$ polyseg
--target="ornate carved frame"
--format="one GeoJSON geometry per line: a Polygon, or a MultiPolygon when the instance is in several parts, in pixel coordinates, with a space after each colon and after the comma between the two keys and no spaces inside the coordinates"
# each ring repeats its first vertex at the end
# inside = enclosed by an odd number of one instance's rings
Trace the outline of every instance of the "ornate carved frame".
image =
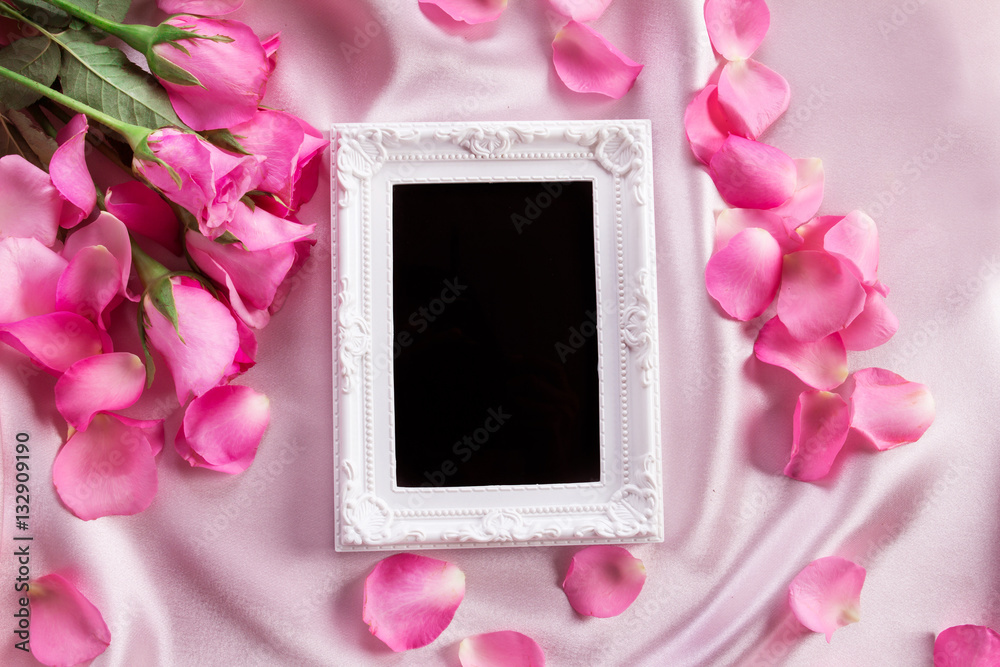
{"type": "Polygon", "coordinates": [[[404,550],[461,546],[534,545],[655,542],[663,539],[660,438],[659,379],[653,201],[651,179],[651,128],[648,121],[353,124],[332,127],[334,285],[334,423],[337,550],[404,550]],[[600,397],[601,480],[594,483],[475,487],[405,488],[395,485],[392,372],[392,185],[400,183],[511,181],[590,180],[594,186],[600,397]]]}

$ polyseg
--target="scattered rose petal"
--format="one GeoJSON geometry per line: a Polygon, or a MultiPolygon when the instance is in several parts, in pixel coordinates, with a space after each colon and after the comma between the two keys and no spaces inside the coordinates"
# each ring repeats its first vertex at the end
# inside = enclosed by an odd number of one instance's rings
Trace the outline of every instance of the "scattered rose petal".
{"type": "Polygon", "coordinates": [[[825,176],[822,160],[818,158],[795,159],[797,182],[795,191],[791,198],[772,211],[780,216],[791,219],[801,224],[813,218],[821,206],[824,194],[825,176]]]}
{"type": "Polygon", "coordinates": [[[861,281],[867,285],[874,285],[877,280],[877,273],[879,258],[879,243],[875,222],[867,215],[860,211],[854,211],[841,219],[829,228],[824,237],[824,250],[847,261],[861,281]]]}
{"type": "Polygon", "coordinates": [[[462,667],[545,667],[544,653],[539,645],[530,637],[514,631],[500,631],[476,635],[465,639],[459,645],[459,659],[462,667]]]}
{"type": "Polygon", "coordinates": [[[605,618],[620,615],[636,600],[646,580],[646,571],[641,560],[634,557],[624,548],[611,545],[594,545],[575,552],[563,583],[563,588],[572,607],[581,615],[605,618]]]}
{"type": "Polygon", "coordinates": [[[811,481],[823,478],[828,474],[837,455],[845,443],[850,427],[850,406],[840,395],[828,392],[812,390],[800,393],[793,419],[793,446],[790,460],[783,471],[786,476],[802,481],[811,481]]]}
{"type": "Polygon", "coordinates": [[[420,0],[420,4],[426,4],[438,7],[454,20],[472,24],[476,24],[494,21],[500,17],[507,5],[507,0],[420,0]]]}
{"type": "Polygon", "coordinates": [[[715,251],[721,250],[734,237],[743,230],[753,228],[759,228],[768,231],[781,247],[782,253],[794,252],[803,244],[801,238],[793,232],[789,233],[785,220],[773,212],[756,209],[723,209],[716,218],[715,251]]]}
{"type": "Polygon", "coordinates": [[[583,22],[593,21],[599,18],[607,8],[611,4],[612,0],[549,0],[552,7],[561,14],[573,20],[583,22]]]}
{"type": "Polygon", "coordinates": [[[121,280],[122,270],[118,261],[103,245],[85,247],[74,256],[60,278],[57,287],[56,306],[58,310],[77,313],[99,326],[103,326],[102,316],[108,306],[123,289],[121,280]]]}
{"type": "Polygon", "coordinates": [[[72,228],[88,216],[96,205],[97,193],[85,160],[85,144],[88,125],[86,115],[78,114],[69,121],[60,131],[57,138],[60,145],[53,155],[49,167],[50,176],[53,184],[67,203],[62,210],[59,224],[65,228],[72,228]]]}
{"type": "Polygon", "coordinates": [[[67,239],[62,254],[67,260],[71,260],[83,249],[94,246],[104,246],[117,260],[121,268],[121,295],[125,294],[125,287],[128,283],[132,261],[130,236],[124,223],[109,213],[103,211],[95,220],[73,232],[67,239]]]}
{"type": "Polygon", "coordinates": [[[200,16],[221,16],[235,11],[242,7],[244,0],[157,0],[157,4],[160,10],[168,14],[192,14],[200,16]]]}
{"type": "Polygon", "coordinates": [[[924,384],[908,381],[896,374],[880,368],[865,368],[854,373],[855,387],[851,396],[853,411],[852,426],[870,439],[879,450],[885,450],[917,441],[932,424],[935,417],[935,402],[929,390],[924,384]]]}
{"type": "Polygon", "coordinates": [[[722,197],[731,207],[742,208],[772,209],[782,204],[794,194],[797,181],[796,165],[793,160],[779,149],[731,134],[712,158],[709,165],[709,172],[722,197]]]}
{"type": "Polygon", "coordinates": [[[753,60],[741,60],[727,63],[722,70],[718,84],[718,101],[725,112],[733,133],[754,140],[762,134],[787,110],[790,100],[790,90],[788,82],[780,74],[753,60]]]}
{"type": "Polygon", "coordinates": [[[179,221],[168,203],[150,188],[141,182],[132,180],[111,187],[108,191],[105,200],[107,211],[123,222],[127,229],[147,237],[155,241],[176,255],[180,255],[182,250],[180,242],[181,229],[179,221]]]}
{"type": "Polygon", "coordinates": [[[141,396],[146,379],[144,363],[137,355],[125,352],[118,352],[92,356],[81,360],[70,366],[57,382],[55,388],[55,403],[60,413],[70,425],[79,431],[85,431],[96,412],[125,409],[134,404],[141,396]]]}
{"type": "Polygon", "coordinates": [[[63,200],[48,174],[19,155],[7,155],[0,158],[0,239],[12,237],[36,239],[44,245],[50,247],[55,243],[63,204],[63,200]]]}
{"type": "Polygon", "coordinates": [[[77,314],[60,311],[28,318],[15,322],[0,325],[0,340],[27,355],[52,374],[60,374],[80,360],[103,352],[104,341],[96,328],[91,322],[77,314]]]}
{"type": "Polygon", "coordinates": [[[60,499],[77,517],[87,520],[113,515],[131,515],[143,511],[152,501],[157,489],[157,478],[155,462],[156,442],[163,440],[163,420],[147,421],[134,420],[108,413],[100,413],[94,417],[88,429],[74,433],[58,453],[53,464],[53,481],[60,499]]]}
{"type": "Polygon", "coordinates": [[[789,587],[789,603],[796,618],[811,631],[825,633],[828,643],[836,630],[860,619],[860,594],[866,575],[864,568],[848,560],[837,557],[826,557],[813,561],[793,579],[789,587]]]}
{"type": "Polygon", "coordinates": [[[401,553],[386,558],[379,562],[366,579],[364,598],[363,619],[373,634],[397,652],[424,646],[435,640],[450,623],[465,595],[465,574],[452,563],[410,553],[401,553]]]}
{"type": "Polygon", "coordinates": [[[839,333],[833,334],[819,341],[813,342],[802,342],[791,335],[781,320],[776,317],[768,321],[760,330],[754,346],[755,356],[762,362],[778,366],[790,371],[809,386],[825,391],[836,388],[846,380],[848,373],[846,350],[839,333]]]}
{"type": "Polygon", "coordinates": [[[552,44],[554,65],[558,75],[568,88],[576,92],[589,92],[600,93],[616,99],[623,97],[633,86],[644,66],[627,57],[592,28],[576,21],[570,21],[557,34],[552,44]]]}
{"type": "Polygon", "coordinates": [[[89,661],[103,653],[110,644],[111,634],[100,612],[75,586],[58,574],[50,574],[29,582],[28,595],[30,602],[30,650],[35,659],[46,665],[75,665],[89,661]]]}
{"type": "Polygon", "coordinates": [[[822,251],[824,239],[826,234],[832,226],[842,219],[842,216],[820,216],[811,219],[797,227],[795,231],[803,241],[801,250],[809,250],[822,251]]]}
{"type": "Polygon", "coordinates": [[[727,60],[732,61],[749,58],[757,49],[766,35],[770,24],[770,14],[765,0],[706,0],[704,7],[704,16],[710,39],[715,50],[727,60]]]}
{"type": "Polygon", "coordinates": [[[0,292],[0,323],[8,323],[52,312],[55,308],[57,287],[60,277],[69,262],[33,237],[25,238],[8,237],[0,240],[0,284],[3,288],[0,292]]]}
{"type": "Polygon", "coordinates": [[[778,243],[770,233],[763,229],[751,228],[740,232],[721,250],[711,257],[707,265],[705,275],[708,292],[731,317],[744,321],[760,316],[773,300],[781,280],[782,264],[782,252],[778,243]]]}
{"type": "Polygon", "coordinates": [[[777,307],[778,316],[795,338],[808,342],[820,340],[847,327],[863,310],[866,297],[865,291],[853,272],[837,257],[821,251],[799,251],[785,256],[780,290],[778,294],[777,307]]]}
{"type": "Polygon", "coordinates": [[[937,636],[934,647],[934,667],[994,667],[1000,663],[1000,634],[987,627],[971,625],[949,627],[937,636]]]}
{"type": "Polygon", "coordinates": [[[201,467],[232,474],[242,472],[253,462],[259,445],[269,422],[269,398],[245,386],[228,385],[213,388],[193,400],[186,408],[182,424],[176,438],[175,445],[179,455],[192,466],[201,467]]]}
{"type": "Polygon", "coordinates": [[[888,307],[884,296],[873,287],[865,286],[866,298],[864,309],[852,322],[849,326],[840,332],[846,348],[852,351],[863,351],[872,349],[886,343],[898,331],[899,323],[896,317],[888,307]]]}
{"type": "Polygon", "coordinates": [[[685,110],[684,122],[687,139],[695,156],[707,166],[710,162],[712,157],[721,147],[731,131],[728,119],[722,107],[719,103],[717,85],[708,85],[698,93],[685,110]]]}
{"type": "Polygon", "coordinates": [[[162,354],[174,380],[178,402],[183,405],[191,395],[201,395],[222,381],[239,349],[239,339],[235,321],[229,309],[198,284],[189,284],[174,279],[173,296],[178,316],[178,329],[152,305],[148,296],[145,300],[145,311],[148,322],[146,330],[149,343],[162,354]]]}

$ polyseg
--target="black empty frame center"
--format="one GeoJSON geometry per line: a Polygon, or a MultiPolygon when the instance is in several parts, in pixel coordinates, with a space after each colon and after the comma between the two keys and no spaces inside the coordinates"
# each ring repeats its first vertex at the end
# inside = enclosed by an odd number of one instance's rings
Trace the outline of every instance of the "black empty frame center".
{"type": "Polygon", "coordinates": [[[525,485],[600,481],[599,394],[593,184],[589,181],[546,182],[473,182],[394,185],[392,191],[394,403],[396,482],[401,487],[525,485]]]}

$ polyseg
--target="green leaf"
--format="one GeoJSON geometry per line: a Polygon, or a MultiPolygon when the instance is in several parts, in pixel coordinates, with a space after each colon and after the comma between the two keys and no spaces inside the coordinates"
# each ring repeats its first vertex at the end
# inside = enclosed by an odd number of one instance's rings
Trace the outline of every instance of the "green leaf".
{"type": "MultiPolygon", "coordinates": [[[[0,65],[46,86],[51,86],[59,72],[61,61],[60,49],[46,36],[36,36],[18,40],[7,46],[0,49],[0,65]]],[[[1,79],[0,84],[0,100],[9,109],[16,110],[26,107],[41,98],[40,94],[8,79],[1,79]]]]}
{"type": "MultiPolygon", "coordinates": [[[[178,315],[173,295],[173,285],[168,274],[157,281],[147,289],[146,296],[148,296],[152,304],[173,326],[179,337],[179,324],[178,315]]],[[[183,344],[183,338],[179,338],[183,344]]]]}
{"type": "Polygon", "coordinates": [[[57,36],[58,41],[65,49],[60,76],[64,93],[126,123],[153,129],[169,125],[186,128],[174,111],[164,90],[154,79],[129,61],[119,49],[94,43],[97,37],[86,33],[67,32],[57,36]]]}
{"type": "MultiPolygon", "coordinates": [[[[14,4],[25,17],[39,24],[52,28],[63,28],[69,26],[74,19],[63,11],[47,3],[43,0],[15,0],[14,4]]],[[[124,21],[132,0],[72,0],[74,4],[103,18],[116,22],[124,21]]]]}

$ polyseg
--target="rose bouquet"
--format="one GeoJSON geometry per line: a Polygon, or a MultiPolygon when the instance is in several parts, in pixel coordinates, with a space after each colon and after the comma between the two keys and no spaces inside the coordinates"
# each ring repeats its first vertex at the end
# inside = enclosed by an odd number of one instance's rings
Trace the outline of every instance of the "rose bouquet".
{"type": "MultiPolygon", "coordinates": [[[[184,411],[174,448],[190,465],[238,474],[251,464],[269,420],[269,400],[249,387],[231,383],[256,363],[256,334],[284,301],[294,275],[309,258],[314,225],[300,225],[295,214],[317,189],[319,156],[326,144],[320,132],[291,113],[260,107],[280,42],[277,35],[263,41],[241,22],[217,17],[242,3],[162,0],[159,8],[175,14],[156,26],[124,23],[129,0],[13,0],[0,2],[0,268],[6,288],[0,298],[0,340],[30,358],[30,373],[44,371],[56,377],[53,402],[66,421],[66,441],[53,462],[53,483],[63,504],[81,520],[142,512],[157,492],[156,456],[165,445],[164,419],[177,410],[184,411]],[[153,415],[124,416],[153,381],[157,369],[170,375],[177,399],[161,399],[153,415]]],[[[61,624],[33,624],[31,647],[36,657],[50,664],[90,659],[105,649],[100,613],[78,638],[61,624]]],[[[43,578],[31,583],[28,596],[68,615],[86,601],[72,586],[54,587],[43,578]]]]}

